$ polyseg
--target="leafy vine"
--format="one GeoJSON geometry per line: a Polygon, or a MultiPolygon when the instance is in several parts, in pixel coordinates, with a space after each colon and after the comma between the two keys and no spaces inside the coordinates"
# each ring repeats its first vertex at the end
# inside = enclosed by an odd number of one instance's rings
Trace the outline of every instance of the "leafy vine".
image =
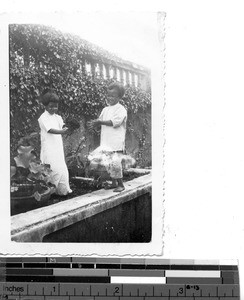
{"type": "MultiPolygon", "coordinates": [[[[10,64],[10,108],[11,154],[15,153],[16,148],[19,138],[32,132],[39,130],[37,120],[43,110],[38,99],[41,92],[46,88],[53,88],[61,99],[60,108],[60,114],[65,115],[77,119],[82,119],[86,121],[98,116],[102,109],[106,104],[106,87],[115,79],[104,79],[101,75],[100,77],[92,76],[84,72],[83,64],[84,60],[95,60],[102,63],[109,63],[113,65],[125,62],[115,55],[91,43],[71,34],[63,33],[50,27],[39,25],[23,25],[15,24],[9,26],[10,64]]],[[[121,102],[127,108],[129,117],[140,116],[140,131],[136,131],[132,123],[128,122],[128,133],[139,137],[139,145],[142,150],[145,145],[143,135],[150,135],[151,125],[147,116],[151,108],[151,94],[150,90],[145,91],[138,87],[127,85],[125,94],[121,102]]]]}

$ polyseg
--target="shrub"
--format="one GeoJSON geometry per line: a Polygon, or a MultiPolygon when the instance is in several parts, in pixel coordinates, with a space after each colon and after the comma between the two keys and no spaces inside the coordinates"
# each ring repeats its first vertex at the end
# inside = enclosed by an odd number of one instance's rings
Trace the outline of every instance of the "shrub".
{"type": "MultiPolygon", "coordinates": [[[[105,104],[106,92],[106,87],[114,80],[94,77],[84,73],[83,64],[84,60],[115,64],[118,63],[123,63],[123,60],[105,50],[98,47],[76,36],[62,33],[50,27],[38,25],[20,25],[14,24],[9,26],[10,36],[9,44],[10,48],[10,106],[11,154],[14,155],[17,144],[20,137],[34,131],[39,131],[37,120],[43,109],[40,104],[38,99],[41,92],[47,88],[53,88],[61,99],[60,108],[61,115],[68,118],[78,119],[83,118],[85,122],[98,116],[105,104]]],[[[151,96],[150,91],[146,91],[132,86],[126,86],[126,91],[121,103],[128,109],[129,119],[138,113],[142,114],[150,111],[151,103],[151,96]]],[[[140,137],[145,134],[150,135],[150,124],[142,119],[140,129],[142,133],[137,133],[140,137]]],[[[133,129],[132,123],[128,122],[128,131],[132,133],[133,129]]],[[[140,148],[144,144],[140,142],[140,148]]]]}

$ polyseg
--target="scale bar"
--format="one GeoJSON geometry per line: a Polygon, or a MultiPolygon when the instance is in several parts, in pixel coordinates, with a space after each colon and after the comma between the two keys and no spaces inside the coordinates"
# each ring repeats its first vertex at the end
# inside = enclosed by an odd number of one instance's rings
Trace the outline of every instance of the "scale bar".
{"type": "Polygon", "coordinates": [[[210,278],[220,278],[221,276],[221,271],[191,271],[187,270],[183,271],[179,270],[175,271],[176,270],[166,270],[165,272],[165,276],[168,277],[193,277],[210,278]]]}
{"type": "Polygon", "coordinates": [[[180,278],[182,277],[167,277],[166,279],[166,283],[169,284],[213,284],[221,284],[222,282],[222,278],[203,278],[191,277],[193,278],[186,277],[180,278]]]}
{"type": "Polygon", "coordinates": [[[165,284],[166,282],[166,278],[164,277],[140,277],[128,276],[130,277],[122,276],[111,276],[111,283],[122,284],[129,284],[133,283],[138,284],[165,284]]]}
{"type": "Polygon", "coordinates": [[[97,269],[99,270],[93,269],[57,269],[53,269],[53,275],[56,276],[97,276],[95,277],[103,276],[108,277],[108,270],[102,269],[97,269]]]}

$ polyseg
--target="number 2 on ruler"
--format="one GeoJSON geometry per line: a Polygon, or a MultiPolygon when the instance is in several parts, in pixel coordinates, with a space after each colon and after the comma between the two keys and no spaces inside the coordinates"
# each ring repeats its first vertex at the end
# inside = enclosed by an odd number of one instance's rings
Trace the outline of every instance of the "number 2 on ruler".
{"type": "Polygon", "coordinates": [[[115,287],[114,294],[115,295],[118,293],[120,293],[119,288],[120,287],[115,287]]]}

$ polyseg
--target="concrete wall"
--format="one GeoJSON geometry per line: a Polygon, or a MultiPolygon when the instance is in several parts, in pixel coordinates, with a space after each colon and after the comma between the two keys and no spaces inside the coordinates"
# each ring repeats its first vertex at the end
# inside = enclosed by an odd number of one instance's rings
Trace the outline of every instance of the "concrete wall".
{"type": "Polygon", "coordinates": [[[97,239],[103,235],[105,239],[121,240],[128,241],[134,239],[136,243],[141,240],[150,241],[151,221],[151,199],[152,182],[151,173],[149,173],[124,183],[125,187],[124,191],[120,193],[115,193],[111,190],[106,190],[102,189],[45,207],[40,208],[20,214],[11,217],[11,240],[17,242],[41,242],[45,239],[50,238],[54,232],[64,232],[59,236],[62,240],[66,235],[68,242],[70,238],[66,232],[71,232],[80,242],[84,237],[97,239]],[[103,232],[95,236],[93,232],[100,230],[103,232]],[[112,230],[117,231],[114,235],[111,234],[112,230]]]}
{"type": "Polygon", "coordinates": [[[149,193],[142,195],[132,201],[125,203],[91,217],[83,220],[77,223],[48,235],[43,238],[43,242],[104,242],[102,243],[111,242],[151,242],[151,236],[152,227],[151,220],[151,197],[149,193]]]}

